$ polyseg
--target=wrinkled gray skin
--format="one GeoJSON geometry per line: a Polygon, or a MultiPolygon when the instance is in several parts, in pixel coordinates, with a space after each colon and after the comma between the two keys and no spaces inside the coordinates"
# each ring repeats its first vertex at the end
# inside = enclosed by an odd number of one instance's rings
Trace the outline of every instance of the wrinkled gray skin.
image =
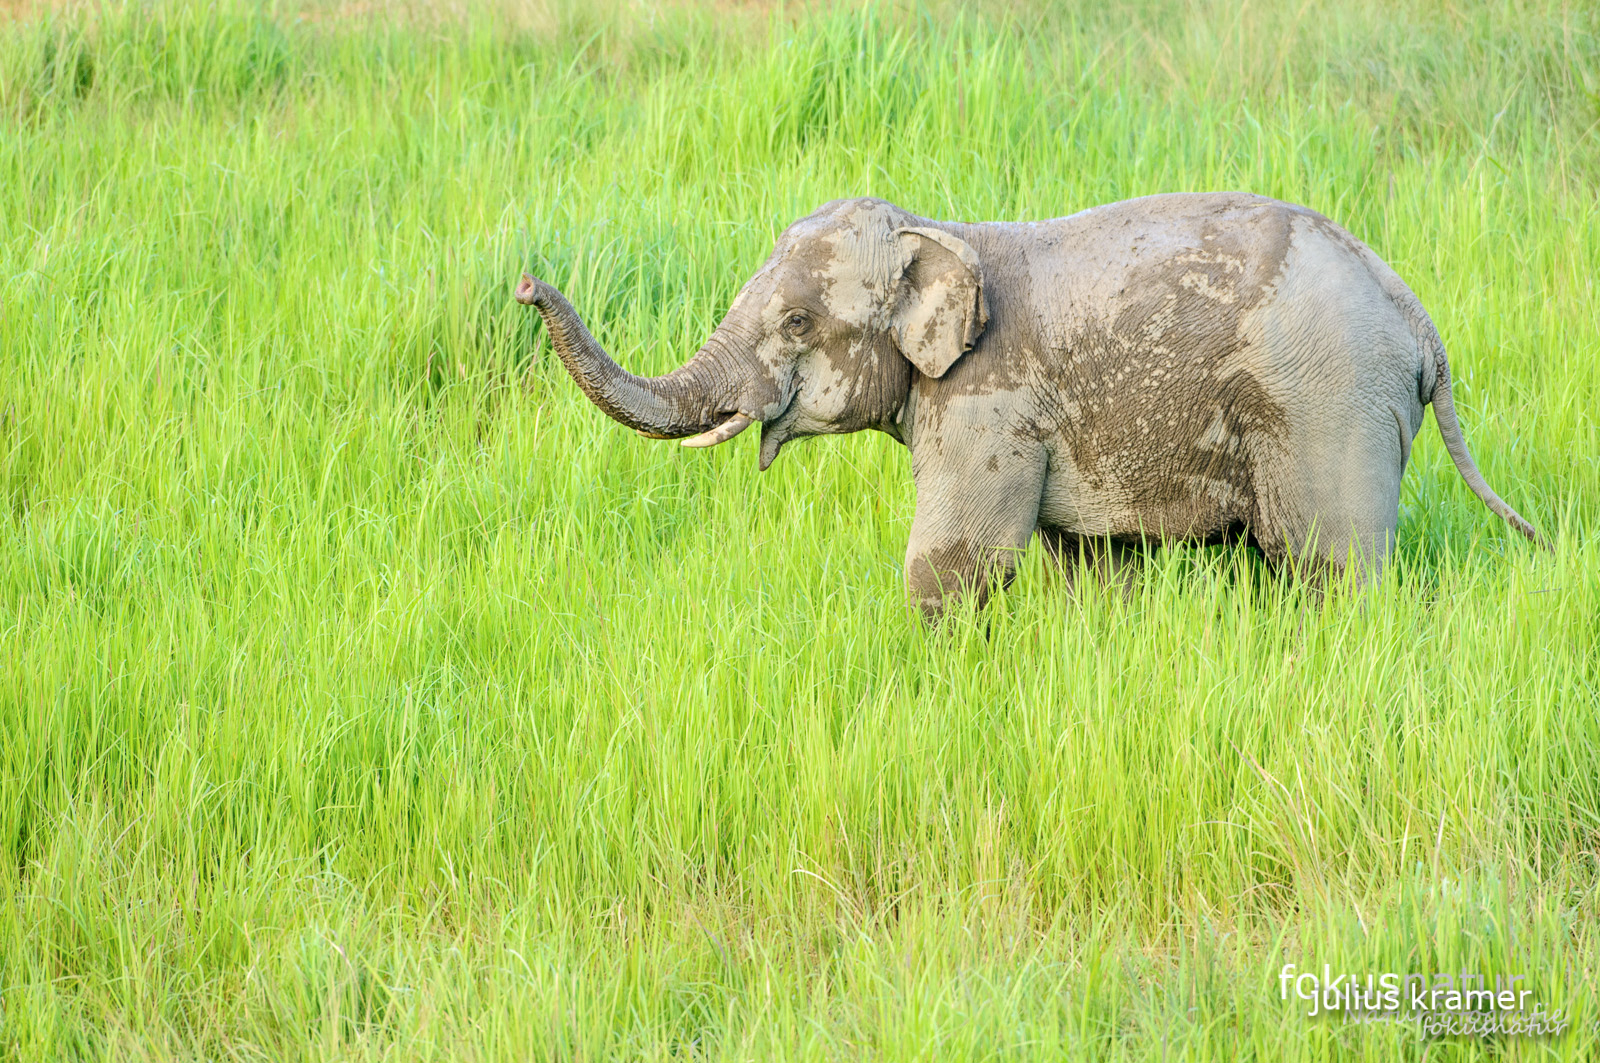
{"type": "Polygon", "coordinates": [[[909,594],[932,619],[964,593],[982,599],[1005,578],[1036,531],[1056,556],[1085,556],[1107,573],[1126,566],[1149,542],[1248,540],[1276,564],[1296,558],[1318,571],[1341,569],[1353,556],[1375,571],[1394,543],[1401,478],[1429,402],[1460,475],[1489,508],[1537,543],[1536,531],[1489,489],[1466,448],[1454,413],[1445,351],[1430,318],[1400,278],[1354,236],[1310,210],[1249,194],[1158,194],[1044,222],[968,224],[927,220],[876,199],[837,200],[790,226],[705,345],[685,366],[661,378],[635,378],[611,361],[557,290],[526,275],[515,297],[539,309],[560,358],[584,392],[609,416],[648,435],[714,446],[759,420],[763,471],[791,438],[877,429],[909,446],[918,499],[904,569],[909,594]]]}

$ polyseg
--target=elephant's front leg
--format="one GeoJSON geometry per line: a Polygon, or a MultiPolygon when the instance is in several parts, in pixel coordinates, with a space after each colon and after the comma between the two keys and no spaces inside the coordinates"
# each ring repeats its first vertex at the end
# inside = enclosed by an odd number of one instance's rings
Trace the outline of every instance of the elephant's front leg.
{"type": "Polygon", "coordinates": [[[1003,437],[1000,433],[975,433],[969,438],[942,438],[938,447],[919,447],[912,453],[917,502],[907,553],[905,576],[909,595],[931,622],[963,596],[973,594],[981,608],[996,583],[1008,583],[1036,527],[1046,468],[1046,456],[1039,443],[1003,437]]]}

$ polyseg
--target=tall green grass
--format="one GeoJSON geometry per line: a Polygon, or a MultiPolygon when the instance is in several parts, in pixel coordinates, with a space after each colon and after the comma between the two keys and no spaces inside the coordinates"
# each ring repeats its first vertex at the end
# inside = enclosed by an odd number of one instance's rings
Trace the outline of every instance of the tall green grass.
{"type": "Polygon", "coordinates": [[[1600,1052],[1600,551],[1589,539],[1599,517],[1600,21],[1581,4],[1281,6],[1181,3],[753,9],[590,4],[395,18],[242,3],[78,8],[0,26],[0,1057],[29,1059],[1584,1059],[1600,1052]],[[1027,220],[1154,191],[1242,188],[1314,206],[1368,241],[1420,294],[1449,346],[1467,435],[1490,482],[1558,544],[1539,556],[1475,501],[1426,427],[1405,480],[1398,555],[1376,588],[1314,600],[1231,550],[1163,551],[1127,598],[1092,586],[1071,597],[1039,555],[989,610],[928,631],[902,601],[900,565],[914,500],[904,451],[870,435],[793,447],[764,475],[746,441],[701,454],[643,440],[603,420],[569,381],[509,286],[524,267],[559,285],[629,367],[659,373],[693,350],[787,223],[831,197],[875,193],[928,216],[1027,220]],[[1307,1019],[1278,993],[1283,967],[1522,974],[1573,1026],[1558,1039],[1422,1042],[1413,1027],[1307,1019]]]}

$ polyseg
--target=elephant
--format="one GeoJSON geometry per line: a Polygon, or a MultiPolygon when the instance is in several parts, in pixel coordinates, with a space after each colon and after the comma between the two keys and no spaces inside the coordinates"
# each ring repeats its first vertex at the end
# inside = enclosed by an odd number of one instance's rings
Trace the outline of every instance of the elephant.
{"type": "Polygon", "coordinates": [[[683,366],[655,379],[633,376],[611,360],[557,289],[525,273],[513,297],[539,312],[556,353],[586,396],[608,416],[644,435],[698,448],[720,445],[760,421],[759,467],[765,471],[790,439],[875,428],[908,447],[917,499],[903,571],[909,598],[933,621],[964,597],[981,607],[996,586],[1010,580],[1035,531],[1052,555],[1124,573],[1152,546],[1173,542],[1250,544],[1276,569],[1337,575],[1356,562],[1362,581],[1379,571],[1395,542],[1401,479],[1429,403],[1456,469],[1481,501],[1531,541],[1549,547],[1531,525],[1491,490],[1471,457],[1457,421],[1444,345],[1424,307],[1394,271],[1349,232],[1309,208],[1245,193],[1185,193],[1130,199],[1046,221],[965,223],[929,220],[873,197],[835,200],[789,226],[699,351],[683,366]]]}

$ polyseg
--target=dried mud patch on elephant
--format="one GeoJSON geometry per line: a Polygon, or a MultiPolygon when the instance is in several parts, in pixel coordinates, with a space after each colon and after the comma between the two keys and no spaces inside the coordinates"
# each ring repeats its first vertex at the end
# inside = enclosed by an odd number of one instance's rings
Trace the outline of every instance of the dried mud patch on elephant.
{"type": "Polygon", "coordinates": [[[988,584],[973,585],[979,552],[967,538],[940,543],[912,559],[906,573],[906,582],[915,600],[919,602],[925,614],[931,617],[937,614],[945,599],[975,592],[975,602],[980,608],[988,596],[988,584]]]}
{"type": "Polygon", "coordinates": [[[1131,270],[1122,303],[1108,322],[1093,322],[1069,342],[1067,364],[1058,385],[1069,415],[1067,440],[1074,463],[1089,486],[1118,493],[1134,509],[1197,534],[1251,517],[1254,506],[1252,442],[1262,437],[1281,438],[1287,430],[1284,410],[1239,359],[1249,346],[1244,327],[1247,314],[1272,296],[1288,255],[1293,215],[1276,210],[1245,220],[1230,211],[1202,229],[1198,244],[1131,270]]]}

